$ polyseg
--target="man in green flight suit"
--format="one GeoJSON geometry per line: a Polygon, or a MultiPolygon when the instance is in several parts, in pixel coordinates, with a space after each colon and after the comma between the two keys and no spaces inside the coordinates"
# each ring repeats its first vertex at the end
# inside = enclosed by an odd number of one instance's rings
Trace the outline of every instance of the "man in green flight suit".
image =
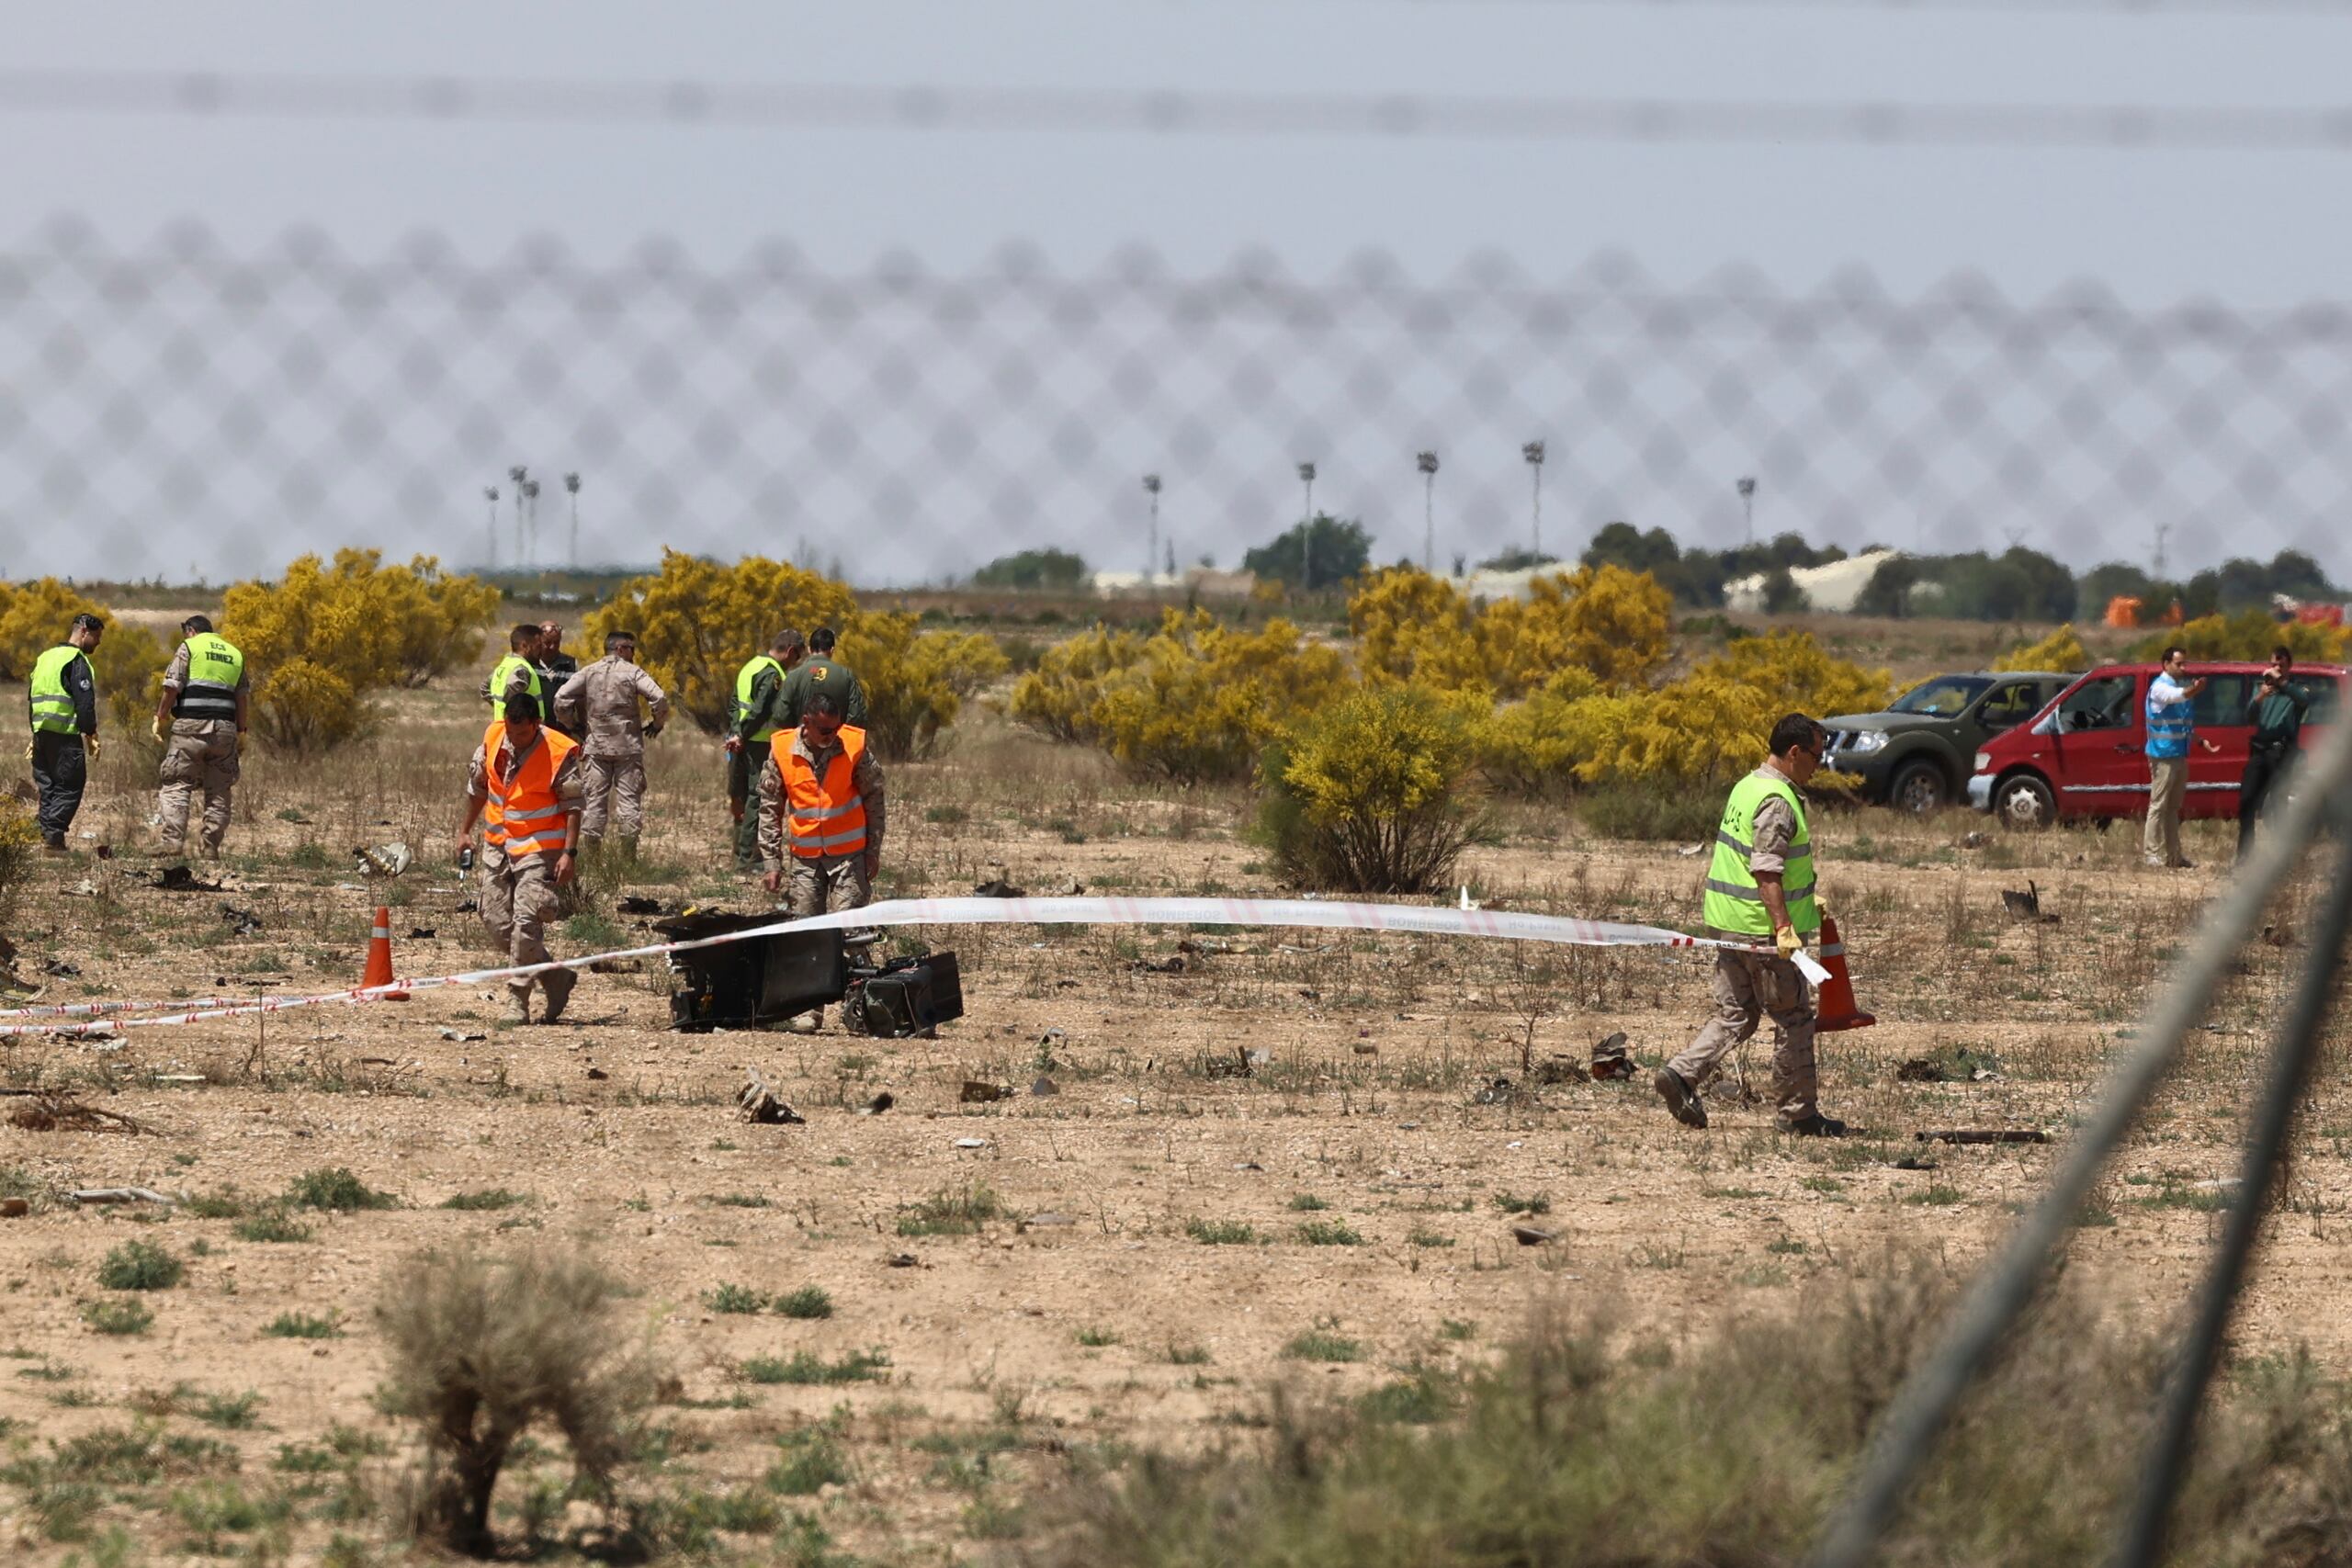
{"type": "Polygon", "coordinates": [[[786,720],[784,693],[789,673],[806,654],[806,643],[797,629],[787,627],[775,633],[767,654],[752,657],[739,671],[725,750],[729,760],[729,805],[734,823],[733,846],[737,867],[750,870],[759,864],[759,817],[747,808],[756,784],[767,772],[773,735],[795,722],[786,720]]]}
{"type": "Polygon", "coordinates": [[[1726,1055],[1755,1032],[1762,1017],[1770,1015],[1776,1037],[1772,1089],[1781,1130],[1799,1136],[1844,1136],[1847,1125],[1818,1111],[1813,999],[1793,957],[1820,929],[1821,918],[1806,810],[1799,790],[1817,768],[1827,734],[1817,721],[1792,713],[1773,727],[1768,761],[1733,787],[1719,826],[1703,902],[1709,937],[1743,946],[1717,949],[1713,986],[1716,1014],[1688,1046],[1654,1077],[1654,1086],[1678,1121],[1695,1129],[1708,1125],[1701,1091],[1726,1055]]]}
{"type": "Polygon", "coordinates": [[[782,728],[796,728],[806,713],[808,697],[820,691],[831,692],[842,704],[844,723],[863,728],[868,720],[866,697],[861,681],[853,671],[831,657],[837,641],[833,628],[820,626],[808,637],[808,657],[793,667],[783,686],[782,728]]]}

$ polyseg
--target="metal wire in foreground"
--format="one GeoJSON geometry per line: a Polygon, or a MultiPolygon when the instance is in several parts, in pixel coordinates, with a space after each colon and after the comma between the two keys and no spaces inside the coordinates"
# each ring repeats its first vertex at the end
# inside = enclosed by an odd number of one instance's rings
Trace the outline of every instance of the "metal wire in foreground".
{"type": "Polygon", "coordinates": [[[2157,1433],[2152,1440],[2117,1560],[2120,1568],[2151,1568],[2161,1560],[2166,1521],[2181,1474],[2190,1457],[2198,1417],[2242,1280],[2257,1237],[2293,1118],[2327,1023],[2352,922],[2352,834],[2345,833],[2347,814],[2338,809],[2331,824],[2342,840],[2306,960],[2276,1043],[2269,1077],[2250,1122],[2238,1187],[2219,1247],[2199,1293],[2193,1324],[2165,1393],[2157,1433]]]}
{"type": "Polygon", "coordinates": [[[2040,1202],[2026,1213],[1999,1251],[1980,1269],[1951,1318],[1943,1338],[1907,1376],[1881,1418],[1854,1484],[1828,1521],[1808,1561],[1811,1568],[1860,1568],[1868,1562],[1963,1393],[2030,1301],[2105,1160],[2126,1134],[2225,976],[2226,967],[2314,836],[2329,798],[2352,781],[2352,725],[2338,724],[2312,758],[2301,785],[2191,939],[2165,987],[2143,1018],[2133,1050],[2119,1066],[2040,1202]]]}

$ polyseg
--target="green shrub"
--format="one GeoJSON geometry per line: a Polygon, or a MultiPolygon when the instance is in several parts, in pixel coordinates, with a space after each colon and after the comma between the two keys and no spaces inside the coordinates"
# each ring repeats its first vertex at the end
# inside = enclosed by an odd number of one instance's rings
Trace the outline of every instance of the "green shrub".
{"type": "Polygon", "coordinates": [[[892,1364],[888,1357],[878,1349],[851,1353],[831,1362],[805,1349],[786,1359],[753,1358],[743,1362],[740,1372],[745,1381],[758,1384],[808,1385],[833,1385],[869,1381],[880,1381],[892,1364]]]}
{"type": "Polygon", "coordinates": [[[277,1315],[262,1331],[266,1337],[313,1339],[340,1337],[342,1334],[338,1317],[331,1313],[323,1315],[290,1311],[277,1315]]]}
{"type": "Polygon", "coordinates": [[[257,1243],[300,1243],[311,1240],[314,1233],[310,1225],[297,1220],[283,1208],[274,1206],[256,1213],[239,1222],[232,1233],[241,1239],[257,1243]]]}
{"type": "Polygon", "coordinates": [[[1615,784],[1590,788],[1577,795],[1575,808],[1577,818],[1589,831],[1608,839],[1690,843],[1711,840],[1722,817],[1724,787],[1715,784],[1658,780],[1646,784],[1615,784]]]}
{"type": "Polygon", "coordinates": [[[503,1256],[429,1251],[388,1272],[375,1315],[386,1346],[388,1370],[378,1401],[384,1412],[417,1422],[429,1457],[419,1515],[425,1532],[454,1549],[479,1555],[488,1549],[492,1493],[516,1439],[541,1423],[561,1431],[580,1473],[592,1483],[605,1483],[634,1450],[639,1413],[654,1393],[652,1371],[616,1312],[622,1294],[617,1280],[575,1251],[530,1247],[503,1256]]]}
{"type": "Polygon", "coordinates": [[[107,1298],[88,1303],[82,1310],[82,1315],[89,1326],[98,1333],[110,1336],[131,1336],[142,1334],[153,1324],[153,1311],[140,1301],[119,1298],[107,1298]]]}
{"type": "Polygon", "coordinates": [[[772,1304],[778,1314],[793,1319],[812,1320],[827,1319],[833,1315],[835,1309],[834,1303],[829,1293],[821,1288],[813,1285],[803,1287],[776,1297],[772,1304]]]}
{"type": "Polygon", "coordinates": [[[399,1201],[391,1195],[370,1189],[348,1168],[316,1168],[297,1179],[290,1188],[286,1201],[294,1206],[329,1212],[345,1213],[398,1208],[399,1201]]]}
{"type": "Polygon", "coordinates": [[[155,1244],[141,1240],[130,1242],[110,1250],[99,1268],[97,1278],[102,1288],[118,1291],[149,1292],[171,1289],[185,1277],[184,1263],[155,1244]]]}

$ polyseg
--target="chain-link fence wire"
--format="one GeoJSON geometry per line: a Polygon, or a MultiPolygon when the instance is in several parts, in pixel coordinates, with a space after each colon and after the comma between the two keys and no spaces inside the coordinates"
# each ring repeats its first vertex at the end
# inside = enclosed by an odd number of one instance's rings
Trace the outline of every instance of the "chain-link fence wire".
{"type": "Polygon", "coordinates": [[[1430,556],[1440,570],[1532,545],[1570,558],[1608,521],[1665,527],[1687,545],[1732,546],[1750,525],[1736,481],[1753,477],[1753,533],[1947,552],[2030,544],[2080,570],[2109,558],[2150,564],[2167,539],[2174,571],[2294,547],[2352,578],[2344,505],[2352,477],[2352,312],[2335,305],[2257,312],[2207,304],[2141,310],[2087,285],[2026,305],[1970,276],[1900,299],[1859,270],[1799,294],[1736,270],[1678,290],[1608,256],[1550,283],[1491,256],[1425,283],[1378,254],[1310,281],[1261,254],[1189,277],[1141,248],[1072,274],[1018,246],[953,276],[899,255],[852,273],[825,270],[780,241],[720,268],[658,241],[616,262],[586,262],[548,239],[484,263],[451,236],[422,233],[377,258],[354,258],[316,231],[233,253],[192,222],[126,249],[66,218],[0,256],[0,532],[15,571],[170,580],[273,571],[298,551],[363,542],[472,566],[553,565],[584,563],[648,561],[658,547],[841,558],[863,584],[936,582],[1025,547],[1072,548],[1097,569],[1141,570],[1155,498],[1166,559],[1230,565],[1302,515],[1301,461],[1317,464],[1313,507],[1365,522],[1381,559],[1430,556]],[[514,466],[543,487],[518,508],[514,466]]]}
{"type": "Polygon", "coordinates": [[[2240,1180],[2232,1191],[2219,1245],[2190,1305],[2190,1325],[2165,1390],[2147,1461],[2118,1531],[2117,1568],[2149,1568],[2162,1561],[2165,1521],[2192,1447],[2196,1421],[2286,1153],[2292,1119],[2335,1003],[2352,908],[2352,726],[2335,725],[2302,763],[2300,781],[2198,926],[2037,1201],[1974,1276],[1941,1339],[1908,1375],[1882,1418],[1854,1486],[1832,1517],[1809,1562],[1812,1568],[1864,1568],[1917,1476],[1931,1459],[1942,1429],[1973,1382],[1994,1361],[2056,1261],[2101,1168],[2129,1134],[2282,886],[2327,834],[2323,897],[2294,992],[2280,1021],[2271,1063],[2248,1120],[2240,1180]]]}

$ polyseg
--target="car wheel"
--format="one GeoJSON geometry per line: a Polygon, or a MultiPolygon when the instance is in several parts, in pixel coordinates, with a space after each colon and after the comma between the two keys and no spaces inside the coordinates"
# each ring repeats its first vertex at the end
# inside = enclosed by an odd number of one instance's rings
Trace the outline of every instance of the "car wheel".
{"type": "Polygon", "coordinates": [[[1918,761],[1905,765],[1894,776],[1889,792],[1889,803],[1914,815],[1926,815],[1940,809],[1947,803],[1948,792],[1942,771],[1931,761],[1918,761]]]}
{"type": "Polygon", "coordinates": [[[1995,792],[1996,814],[2007,828],[2027,829],[2049,827],[2055,821],[2055,801],[2049,785],[2038,776],[2024,773],[2000,782],[1995,792]]]}

